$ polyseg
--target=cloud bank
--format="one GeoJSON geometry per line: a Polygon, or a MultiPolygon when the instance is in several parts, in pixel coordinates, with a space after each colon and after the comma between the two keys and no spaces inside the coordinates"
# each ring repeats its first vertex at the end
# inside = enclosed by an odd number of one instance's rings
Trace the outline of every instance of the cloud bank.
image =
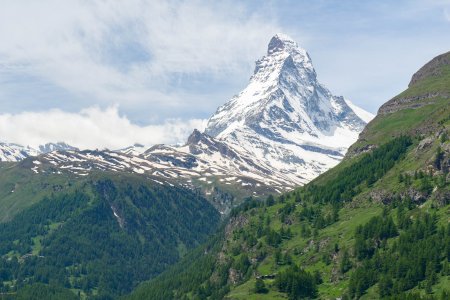
{"type": "Polygon", "coordinates": [[[0,114],[0,136],[2,140],[15,142],[24,145],[29,145],[36,148],[40,145],[49,142],[58,142],[62,141],[82,149],[94,149],[99,148],[120,149],[138,143],[148,147],[155,144],[174,144],[186,142],[186,137],[196,128],[203,131],[206,121],[200,119],[184,120],[167,120],[164,124],[141,126],[134,124],[125,116],[119,114],[118,106],[103,109],[96,107],[87,108],[77,113],[64,112],[58,109],[42,112],[24,112],[17,114],[0,114]]]}

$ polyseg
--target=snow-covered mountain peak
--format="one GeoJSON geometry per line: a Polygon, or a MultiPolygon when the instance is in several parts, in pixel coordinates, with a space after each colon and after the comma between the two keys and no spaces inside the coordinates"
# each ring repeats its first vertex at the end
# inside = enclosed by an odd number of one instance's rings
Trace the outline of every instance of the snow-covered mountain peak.
{"type": "Polygon", "coordinates": [[[280,75],[291,70],[296,69],[298,71],[303,73],[303,77],[310,77],[315,79],[316,75],[311,59],[306,50],[298,46],[298,44],[288,36],[283,34],[276,34],[270,41],[268,45],[267,55],[256,61],[256,64],[253,76],[251,78],[251,82],[255,81],[259,83],[263,83],[267,86],[275,84],[280,80],[280,75]]]}
{"type": "Polygon", "coordinates": [[[53,143],[48,143],[44,145],[39,145],[37,149],[29,146],[24,146],[14,143],[0,142],[0,161],[6,161],[15,162],[20,161],[28,157],[35,156],[42,154],[58,151],[78,151],[79,149],[75,147],[69,145],[63,142],[53,143]]]}
{"type": "Polygon", "coordinates": [[[294,55],[301,56],[306,61],[310,61],[309,55],[306,50],[300,47],[292,38],[285,34],[279,33],[271,38],[268,45],[267,56],[275,56],[281,53],[284,53],[290,55],[294,55]]]}
{"type": "Polygon", "coordinates": [[[268,49],[267,53],[270,54],[276,52],[285,50],[287,48],[297,48],[298,46],[297,44],[292,38],[285,34],[281,33],[278,33],[272,37],[268,45],[268,49]]]}
{"type": "Polygon", "coordinates": [[[30,156],[35,156],[39,154],[39,151],[28,146],[23,146],[18,144],[12,143],[0,142],[0,162],[4,161],[8,161],[13,162],[20,161],[30,156]]]}
{"type": "Polygon", "coordinates": [[[278,169],[282,173],[292,175],[292,180],[299,183],[308,181],[327,169],[335,165],[343,156],[350,145],[355,141],[367,122],[369,114],[353,105],[340,96],[335,96],[325,87],[319,83],[310,57],[307,52],[288,36],[278,33],[269,42],[267,55],[256,61],[255,71],[248,85],[243,91],[219,108],[208,121],[205,133],[232,146],[240,152],[247,151],[250,156],[278,169]]]}
{"type": "Polygon", "coordinates": [[[195,129],[194,130],[188,138],[186,145],[190,145],[199,143],[204,137],[204,136],[199,130],[195,129]]]}
{"type": "Polygon", "coordinates": [[[279,139],[281,131],[305,133],[315,139],[321,134],[332,135],[337,127],[350,126],[356,131],[360,131],[365,126],[366,122],[358,116],[342,97],[333,96],[330,91],[317,81],[317,76],[308,53],[290,38],[282,34],[277,34],[269,41],[268,54],[256,62],[255,71],[247,87],[240,93],[218,109],[216,113],[209,119],[205,132],[212,137],[225,138],[234,134],[246,126],[273,139],[279,139]]]}
{"type": "Polygon", "coordinates": [[[47,143],[44,145],[39,145],[39,152],[42,153],[46,153],[56,151],[75,151],[79,150],[79,149],[68,144],[64,142],[58,142],[56,143],[47,143]]]}

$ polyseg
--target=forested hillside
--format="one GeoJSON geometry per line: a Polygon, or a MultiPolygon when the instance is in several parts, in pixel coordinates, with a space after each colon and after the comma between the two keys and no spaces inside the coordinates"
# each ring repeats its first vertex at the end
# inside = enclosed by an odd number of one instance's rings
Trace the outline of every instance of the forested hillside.
{"type": "Polygon", "coordinates": [[[138,176],[101,174],[74,183],[72,188],[59,192],[54,192],[16,214],[10,221],[0,224],[0,278],[3,284],[0,288],[2,292],[18,299],[26,299],[39,290],[40,299],[50,298],[56,293],[55,299],[67,298],[60,295],[70,295],[93,299],[111,299],[131,291],[139,282],[150,279],[174,263],[190,249],[202,243],[216,228],[220,219],[219,214],[206,199],[193,192],[178,188],[156,184],[138,176]]]}
{"type": "Polygon", "coordinates": [[[356,144],[352,146],[344,161],[307,185],[280,196],[249,200],[231,213],[228,222],[219,235],[194,251],[184,260],[153,280],[142,285],[131,294],[130,299],[302,299],[307,298],[338,299],[448,299],[450,295],[450,183],[450,138],[450,65],[440,58],[429,63],[415,75],[408,89],[382,106],[377,117],[364,130],[356,144]]]}

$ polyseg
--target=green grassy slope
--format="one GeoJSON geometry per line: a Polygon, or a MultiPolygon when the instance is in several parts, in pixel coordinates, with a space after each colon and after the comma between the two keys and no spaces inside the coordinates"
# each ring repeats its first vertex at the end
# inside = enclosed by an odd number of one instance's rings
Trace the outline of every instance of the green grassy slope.
{"type": "Polygon", "coordinates": [[[429,74],[422,72],[423,76],[407,90],[387,103],[376,118],[368,125],[343,162],[304,187],[275,199],[268,198],[264,201],[250,201],[231,213],[229,222],[222,232],[223,237],[215,239],[213,247],[206,245],[196,250],[195,263],[204,267],[193,267],[188,259],[156,279],[142,285],[131,295],[129,299],[294,299],[307,297],[324,299],[349,298],[374,299],[382,298],[405,299],[448,299],[450,267],[450,183],[449,169],[450,165],[450,98],[448,93],[450,85],[449,66],[444,64],[429,74]],[[298,265],[310,275],[314,289],[308,289],[309,278],[293,267],[298,265]]]}
{"type": "MultiPolygon", "coordinates": [[[[450,65],[443,65],[438,68],[440,72],[435,72],[431,74],[424,74],[423,78],[413,84],[407,89],[382,106],[379,113],[374,120],[369,123],[361,134],[359,139],[349,150],[350,155],[367,148],[368,145],[378,145],[387,141],[393,137],[402,134],[407,134],[412,136],[436,133],[443,129],[442,122],[447,122],[450,114],[450,106],[448,100],[450,96],[450,65]],[[394,107],[395,113],[385,113],[394,107]]],[[[450,59],[450,54],[446,52],[445,56],[450,59]]]]}
{"type": "Polygon", "coordinates": [[[64,176],[56,174],[48,175],[43,174],[36,177],[30,168],[25,167],[31,162],[26,161],[21,163],[0,163],[0,223],[11,220],[14,215],[26,208],[38,202],[45,196],[67,190],[71,188],[75,180],[69,176],[64,176]]]}

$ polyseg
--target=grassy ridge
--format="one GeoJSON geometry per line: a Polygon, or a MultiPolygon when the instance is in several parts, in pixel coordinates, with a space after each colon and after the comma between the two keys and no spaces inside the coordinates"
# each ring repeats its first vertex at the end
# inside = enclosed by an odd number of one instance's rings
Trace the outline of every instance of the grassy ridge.
{"type": "MultiPolygon", "coordinates": [[[[33,176],[35,175],[31,170],[18,163],[0,163],[0,223],[11,220],[17,213],[38,202],[45,197],[57,192],[73,189],[73,178],[68,177],[55,174],[49,175],[33,176]]],[[[25,162],[26,166],[30,162],[25,162]]]]}

